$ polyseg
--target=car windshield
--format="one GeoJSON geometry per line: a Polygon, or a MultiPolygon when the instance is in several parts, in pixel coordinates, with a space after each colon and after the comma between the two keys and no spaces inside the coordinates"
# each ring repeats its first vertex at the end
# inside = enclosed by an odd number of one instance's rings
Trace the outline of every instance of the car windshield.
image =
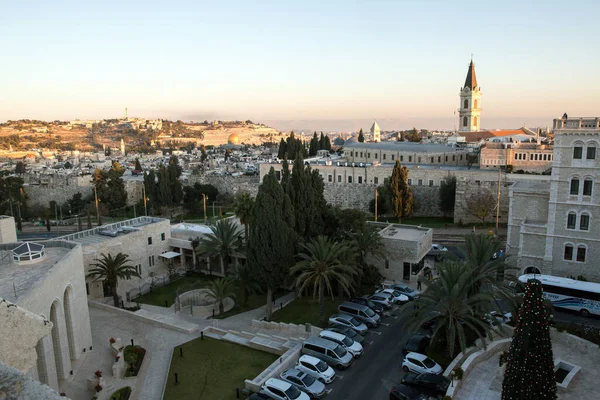
{"type": "Polygon", "coordinates": [[[355,331],[351,329],[347,329],[347,331],[343,332],[338,332],[345,335],[351,338],[357,337],[355,336],[358,335],[355,331]]]}
{"type": "Polygon", "coordinates": [[[375,316],[375,312],[372,309],[368,308],[365,311],[365,312],[368,317],[372,317],[375,316]]]}
{"type": "Polygon", "coordinates": [[[410,287],[404,287],[403,290],[404,292],[409,293],[413,292],[414,290],[410,287]]]}
{"type": "Polygon", "coordinates": [[[393,293],[393,295],[396,297],[398,297],[402,294],[398,291],[394,290],[393,293]]]}
{"type": "Polygon", "coordinates": [[[291,386],[285,392],[287,396],[291,399],[296,399],[300,397],[302,392],[293,385],[289,385],[291,386]]]}
{"type": "Polygon", "coordinates": [[[338,357],[343,358],[347,354],[346,350],[341,347],[339,345],[335,347],[333,351],[338,357]]]}
{"type": "Polygon", "coordinates": [[[317,369],[319,372],[323,372],[327,371],[328,367],[328,365],[324,362],[322,360],[318,360],[320,361],[315,365],[317,369]]]}
{"type": "Polygon", "coordinates": [[[342,343],[347,347],[349,347],[353,345],[354,341],[348,338],[349,337],[344,337],[344,340],[343,338],[342,343]]]}
{"type": "Polygon", "coordinates": [[[436,365],[434,361],[427,357],[422,361],[424,365],[428,368],[432,368],[436,365]]]}
{"type": "Polygon", "coordinates": [[[357,320],[355,318],[351,318],[350,321],[352,324],[353,325],[356,327],[360,326],[361,323],[357,320]]]}
{"type": "Polygon", "coordinates": [[[307,374],[302,378],[302,381],[306,387],[310,386],[315,382],[315,378],[307,374]]]}
{"type": "Polygon", "coordinates": [[[371,308],[377,307],[375,306],[377,305],[373,302],[369,300],[366,300],[366,305],[371,308]]]}

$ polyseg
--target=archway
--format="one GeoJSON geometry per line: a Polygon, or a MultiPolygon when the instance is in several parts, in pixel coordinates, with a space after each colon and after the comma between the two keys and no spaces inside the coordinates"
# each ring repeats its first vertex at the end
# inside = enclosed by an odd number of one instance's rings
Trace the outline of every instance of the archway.
{"type": "Polygon", "coordinates": [[[37,379],[41,382],[49,386],[52,384],[49,380],[47,364],[43,341],[45,339],[43,338],[38,341],[36,346],[37,360],[37,379]]]}
{"type": "Polygon", "coordinates": [[[50,311],[50,319],[53,324],[53,327],[51,333],[52,345],[56,367],[57,377],[59,380],[67,377],[71,366],[68,355],[66,332],[63,309],[58,299],[53,302],[50,311]]]}
{"type": "Polygon", "coordinates": [[[63,303],[68,343],[70,359],[75,361],[76,357],[76,349],[74,339],[73,325],[72,318],[72,306],[71,302],[72,288],[71,286],[67,286],[64,293],[63,303]]]}
{"type": "Polygon", "coordinates": [[[525,274],[541,274],[541,272],[538,268],[534,267],[527,267],[524,271],[525,274]]]}

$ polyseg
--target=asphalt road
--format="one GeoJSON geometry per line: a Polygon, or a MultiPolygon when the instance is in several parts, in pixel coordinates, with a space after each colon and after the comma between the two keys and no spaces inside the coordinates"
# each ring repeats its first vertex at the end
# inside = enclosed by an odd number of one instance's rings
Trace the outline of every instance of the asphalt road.
{"type": "MultiPolygon", "coordinates": [[[[396,315],[384,317],[381,325],[376,329],[369,330],[363,343],[365,349],[363,355],[355,361],[351,367],[343,371],[336,371],[336,380],[328,386],[331,391],[326,397],[327,400],[345,400],[388,399],[390,389],[399,383],[404,373],[401,368],[402,356],[402,349],[409,336],[403,333],[401,324],[396,315]]],[[[398,314],[397,310],[392,312],[398,314]]]]}

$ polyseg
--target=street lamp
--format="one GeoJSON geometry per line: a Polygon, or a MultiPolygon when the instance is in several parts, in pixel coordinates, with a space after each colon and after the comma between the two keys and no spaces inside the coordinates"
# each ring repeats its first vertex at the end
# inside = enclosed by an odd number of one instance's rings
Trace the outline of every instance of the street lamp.
{"type": "Polygon", "coordinates": [[[202,193],[203,201],[204,220],[205,225],[206,224],[207,216],[206,212],[207,212],[206,208],[206,204],[207,198],[206,194],[202,193]]]}

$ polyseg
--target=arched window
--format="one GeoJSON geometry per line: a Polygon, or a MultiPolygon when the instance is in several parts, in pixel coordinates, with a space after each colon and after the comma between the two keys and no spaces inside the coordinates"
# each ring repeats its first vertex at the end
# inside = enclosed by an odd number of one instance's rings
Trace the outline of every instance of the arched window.
{"type": "Polygon", "coordinates": [[[577,178],[572,178],[570,184],[570,194],[573,195],[578,195],[579,191],[579,179],[577,178]]]}
{"type": "Polygon", "coordinates": [[[576,229],[576,223],[577,217],[575,212],[570,212],[568,213],[567,224],[567,229],[576,229]]]}
{"type": "Polygon", "coordinates": [[[474,117],[474,126],[477,126],[478,122],[478,117],[474,117]]]}
{"type": "Polygon", "coordinates": [[[463,108],[467,109],[468,107],[468,99],[465,99],[464,101],[463,108]]]}
{"type": "Polygon", "coordinates": [[[566,244],[564,250],[564,260],[572,261],[571,260],[573,259],[573,245],[569,244],[566,244]]]}
{"type": "Polygon", "coordinates": [[[464,116],[466,117],[463,117],[463,125],[465,128],[468,124],[468,117],[464,116]]]}
{"type": "Polygon", "coordinates": [[[587,178],[584,180],[583,191],[583,195],[587,196],[591,196],[592,194],[593,181],[591,179],[587,178]]]}
{"type": "Polygon", "coordinates": [[[588,213],[582,213],[580,217],[580,227],[579,225],[580,230],[589,230],[589,227],[590,217],[588,213]]]}

